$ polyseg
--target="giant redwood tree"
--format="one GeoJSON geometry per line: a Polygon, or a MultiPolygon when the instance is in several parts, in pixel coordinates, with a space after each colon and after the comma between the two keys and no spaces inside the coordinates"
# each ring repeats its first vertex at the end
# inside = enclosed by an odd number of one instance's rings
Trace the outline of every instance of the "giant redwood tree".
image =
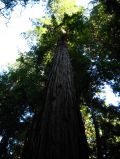
{"type": "MultiPolygon", "coordinates": [[[[118,59],[119,41],[119,24],[118,11],[114,10],[113,4],[110,8],[113,10],[107,10],[104,3],[98,3],[93,9],[89,17],[84,16],[82,12],[77,8],[71,9],[71,2],[69,7],[63,5],[75,0],[56,0],[57,5],[50,6],[49,18],[43,22],[38,22],[32,36],[37,33],[38,43],[35,48],[33,47],[29,53],[21,56],[17,61],[18,67],[9,71],[6,75],[1,76],[0,83],[0,137],[2,138],[0,142],[0,153],[1,157],[6,159],[15,158],[28,159],[88,159],[88,150],[82,118],[79,110],[81,110],[85,123],[86,133],[89,145],[90,158],[99,158],[114,159],[119,158],[120,151],[119,148],[120,142],[119,134],[120,130],[119,123],[119,107],[110,106],[106,106],[105,102],[95,95],[100,92],[104,84],[104,82],[111,83],[115,91],[119,90],[119,58],[118,59]],[[61,28],[67,31],[67,35],[60,32],[61,28]],[[26,134],[26,139],[24,136],[29,122],[28,134],[26,134]],[[71,63],[73,67],[73,73],[72,70],[71,63]],[[23,150],[21,156],[21,148],[23,150]]],[[[7,10],[11,5],[7,4],[15,4],[15,0],[5,0],[1,1],[6,3],[7,10]]]]}
{"type": "Polygon", "coordinates": [[[54,54],[53,62],[50,75],[48,80],[47,89],[45,96],[45,103],[42,112],[40,112],[33,122],[30,132],[26,140],[22,156],[22,159],[79,159],[88,159],[88,149],[84,129],[83,124],[78,105],[76,98],[74,85],[73,78],[73,74],[69,56],[67,44],[65,35],[62,35],[58,41],[56,50],[54,54]]]}

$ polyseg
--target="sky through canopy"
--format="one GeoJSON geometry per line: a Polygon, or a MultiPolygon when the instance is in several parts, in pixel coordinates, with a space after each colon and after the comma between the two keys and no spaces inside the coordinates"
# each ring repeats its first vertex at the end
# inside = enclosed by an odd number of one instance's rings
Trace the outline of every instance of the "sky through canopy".
{"type": "MultiPolygon", "coordinates": [[[[14,63],[20,52],[22,52],[29,51],[29,47],[27,43],[27,39],[26,41],[21,35],[22,32],[26,32],[33,29],[31,19],[39,18],[45,15],[45,7],[43,3],[42,2],[31,6],[30,4],[25,8],[24,8],[20,6],[16,6],[13,12],[12,13],[11,18],[8,23],[8,21],[5,17],[1,16],[0,19],[0,70],[5,69],[6,69],[8,64],[10,64],[14,63]]],[[[102,91],[105,92],[101,94],[101,96],[106,98],[106,104],[112,103],[116,105],[118,104],[118,102],[120,99],[115,96],[112,92],[111,88],[109,86],[105,86],[105,89],[102,91]]],[[[77,5],[80,5],[84,7],[84,8],[91,7],[89,3],[91,1],[89,0],[78,0],[77,5]]]]}

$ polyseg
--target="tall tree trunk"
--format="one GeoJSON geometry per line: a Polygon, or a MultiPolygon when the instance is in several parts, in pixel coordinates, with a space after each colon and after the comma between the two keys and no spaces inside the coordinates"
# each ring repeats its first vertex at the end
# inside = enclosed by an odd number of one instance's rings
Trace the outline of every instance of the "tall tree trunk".
{"type": "Polygon", "coordinates": [[[42,114],[38,116],[36,121],[33,123],[32,132],[27,140],[26,145],[23,152],[22,159],[88,159],[88,150],[87,143],[85,138],[85,134],[82,121],[79,110],[78,105],[76,102],[75,92],[73,80],[73,75],[67,46],[66,41],[63,37],[58,43],[55,55],[54,56],[52,69],[49,78],[48,82],[46,98],[44,108],[42,114]]]}

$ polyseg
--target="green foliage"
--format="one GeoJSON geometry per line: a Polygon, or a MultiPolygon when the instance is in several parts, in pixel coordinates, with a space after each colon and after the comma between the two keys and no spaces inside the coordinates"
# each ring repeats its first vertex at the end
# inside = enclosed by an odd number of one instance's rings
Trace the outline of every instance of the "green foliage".
{"type": "Polygon", "coordinates": [[[120,21],[116,11],[110,13],[106,11],[106,5],[102,3],[99,3],[98,5],[94,7],[91,13],[90,20],[90,28],[91,32],[90,36],[91,38],[89,42],[90,45],[89,48],[90,51],[92,56],[94,67],[96,67],[96,71],[99,72],[100,81],[101,80],[105,81],[111,85],[115,91],[119,90],[119,76],[120,72],[119,69],[120,63],[119,58],[120,60],[119,53],[120,49],[119,45],[120,27],[120,21]]]}
{"type": "MultiPolygon", "coordinates": [[[[36,60],[35,56],[31,54],[29,55],[21,55],[19,59],[17,59],[16,66],[15,65],[13,70],[13,68],[10,69],[8,73],[1,75],[0,80],[0,130],[0,134],[3,138],[1,141],[1,148],[2,146],[2,141],[4,144],[4,136],[7,136],[7,143],[10,147],[5,151],[8,151],[8,155],[6,158],[14,157],[14,155],[17,155],[17,159],[20,156],[21,150],[23,144],[23,140],[25,136],[26,129],[28,126],[30,121],[33,114],[37,112],[39,106],[41,109],[43,102],[43,96],[42,94],[44,90],[44,85],[45,81],[44,78],[43,69],[40,65],[39,68],[39,72],[38,70],[38,66],[36,66],[36,60]]],[[[6,149],[7,145],[6,145],[3,150],[6,149]]],[[[2,147],[1,149],[1,156],[2,154],[2,147]]]]}
{"type": "Polygon", "coordinates": [[[77,2],[76,0],[64,0],[66,1],[62,0],[56,0],[52,2],[50,6],[52,14],[53,12],[55,16],[58,21],[61,21],[63,19],[64,15],[65,14],[69,15],[73,15],[74,13],[78,12],[80,8],[78,8],[77,4],[76,6],[77,2]]]}
{"type": "MultiPolygon", "coordinates": [[[[9,70],[10,71],[0,76],[0,134],[3,138],[0,144],[1,148],[6,138],[7,142],[3,149],[6,149],[7,155],[5,159],[10,158],[19,158],[23,144],[27,127],[31,121],[32,116],[41,110],[44,102],[45,90],[46,83],[52,63],[53,53],[56,48],[57,42],[63,35],[67,40],[68,47],[73,68],[74,78],[76,90],[76,96],[77,100],[80,105],[80,109],[83,115],[86,130],[86,134],[89,145],[91,159],[99,157],[97,150],[100,150],[102,158],[111,159],[117,159],[120,153],[119,149],[120,141],[120,121],[119,123],[120,115],[119,107],[115,107],[111,105],[105,105],[105,101],[95,97],[96,93],[101,92],[101,88],[104,87],[105,82],[109,84],[113,87],[115,92],[119,93],[120,87],[119,83],[120,77],[120,72],[119,68],[120,64],[119,57],[119,23],[120,23],[117,11],[111,5],[111,10],[107,9],[106,4],[102,2],[98,3],[93,9],[89,17],[85,17],[83,9],[74,7],[74,2],[69,5],[74,8],[72,13],[67,5],[68,1],[55,1],[55,3],[51,3],[49,15],[45,20],[40,19],[41,26],[36,26],[36,27],[32,35],[36,37],[37,42],[37,46],[32,48],[29,53],[21,54],[14,67],[9,70]],[[58,10],[55,8],[61,5],[58,10]],[[100,142],[96,140],[98,136],[100,142]],[[101,149],[99,149],[99,144],[101,145],[101,149]]],[[[116,1],[118,7],[120,2],[116,1]]],[[[4,156],[6,154],[2,151],[4,156]]]]}

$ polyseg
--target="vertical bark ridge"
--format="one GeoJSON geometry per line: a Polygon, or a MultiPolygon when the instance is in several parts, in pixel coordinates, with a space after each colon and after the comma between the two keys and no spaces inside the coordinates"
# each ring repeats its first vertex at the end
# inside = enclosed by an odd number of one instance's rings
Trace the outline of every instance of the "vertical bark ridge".
{"type": "Polygon", "coordinates": [[[75,92],[73,80],[73,76],[72,69],[68,52],[67,44],[66,43],[63,39],[58,42],[58,44],[53,61],[53,65],[51,71],[48,82],[45,104],[41,119],[37,121],[35,130],[31,136],[32,142],[33,143],[29,143],[31,147],[31,155],[28,155],[30,156],[22,159],[79,159],[88,159],[88,157],[85,153],[87,152],[86,147],[84,147],[84,143],[82,140],[82,135],[80,132],[80,126],[78,109],[78,105],[76,105],[75,92]]]}

